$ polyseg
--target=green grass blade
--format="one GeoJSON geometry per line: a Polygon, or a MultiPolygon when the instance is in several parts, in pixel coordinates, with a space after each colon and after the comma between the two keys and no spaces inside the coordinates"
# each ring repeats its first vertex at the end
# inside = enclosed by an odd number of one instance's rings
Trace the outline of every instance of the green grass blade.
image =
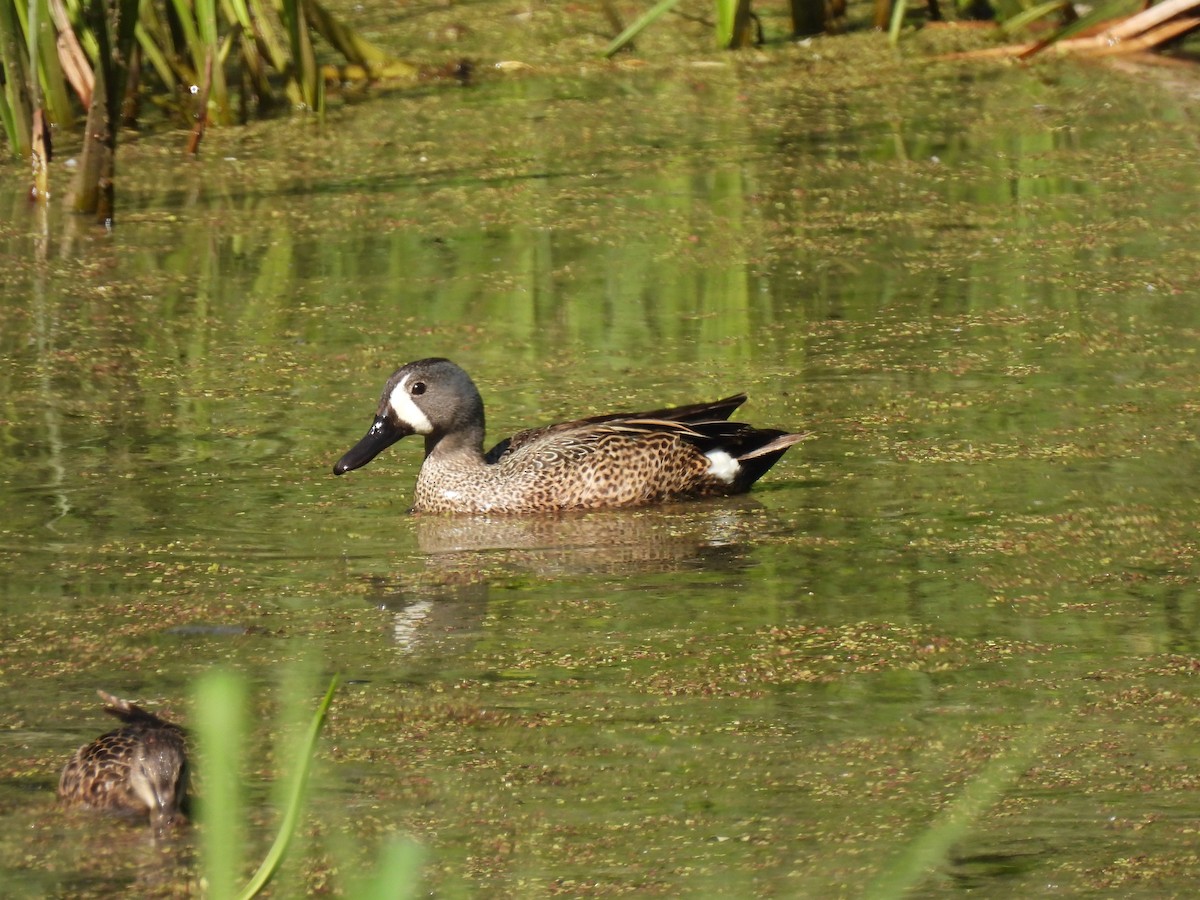
{"type": "Polygon", "coordinates": [[[724,49],[732,47],[736,25],[738,9],[738,0],[716,0],[716,38],[718,46],[724,49]]]}
{"type": "Polygon", "coordinates": [[[890,45],[895,46],[898,44],[900,33],[907,10],[907,5],[906,0],[893,0],[893,6],[888,33],[888,41],[890,45]]]}
{"type": "Polygon", "coordinates": [[[145,27],[143,23],[139,23],[135,35],[144,58],[150,63],[168,91],[174,93],[178,82],[174,71],[155,38],[145,27]]]}
{"type": "Polygon", "coordinates": [[[679,0],[661,0],[631,24],[606,47],[603,53],[604,58],[610,58],[636,37],[643,30],[679,3],[679,0]]]}
{"type": "Polygon", "coordinates": [[[201,45],[197,50],[197,72],[208,72],[208,58],[212,59],[210,83],[208,87],[208,99],[210,108],[215,110],[215,115],[210,115],[210,119],[221,124],[229,124],[233,119],[224,71],[224,59],[223,52],[227,52],[228,46],[224,44],[219,33],[218,20],[217,0],[195,0],[195,17],[201,45]],[[203,64],[198,63],[202,57],[203,64]]]}
{"type": "MultiPolygon", "coordinates": [[[[249,90],[247,80],[253,84],[253,91],[258,94],[260,103],[269,103],[273,98],[274,92],[267,74],[268,65],[274,67],[276,71],[285,71],[287,61],[286,56],[274,35],[274,31],[269,21],[264,19],[258,24],[246,0],[220,0],[226,19],[237,26],[233,31],[239,38],[240,56],[245,69],[242,86],[243,93],[249,90]]],[[[243,96],[243,106],[247,105],[243,96]]]]}
{"type": "Polygon", "coordinates": [[[0,0],[0,64],[4,80],[5,108],[4,115],[5,129],[12,148],[21,155],[28,156],[31,148],[31,110],[25,66],[26,55],[23,51],[22,29],[19,23],[20,12],[18,3],[7,0],[0,0]]]}
{"type": "Polygon", "coordinates": [[[322,76],[317,66],[315,53],[302,0],[282,0],[280,12],[287,33],[291,55],[291,73],[294,87],[300,98],[300,102],[309,110],[315,109],[317,102],[317,80],[322,76]]]}
{"type": "Polygon", "coordinates": [[[1048,733],[1043,725],[1035,724],[1030,726],[1027,734],[1015,741],[1008,751],[992,759],[979,774],[966,784],[960,796],[945,810],[876,877],[864,895],[868,900],[902,900],[936,868],[944,863],[951,848],[966,836],[970,829],[1017,779],[1028,766],[1048,733]]]}
{"type": "Polygon", "coordinates": [[[189,53],[191,60],[191,71],[187,80],[194,84],[198,82],[205,67],[205,57],[198,34],[196,20],[190,0],[170,0],[175,13],[175,21],[179,28],[181,45],[178,49],[189,53]]]}
{"type": "Polygon", "coordinates": [[[38,31],[36,38],[38,46],[38,71],[44,94],[44,104],[52,122],[65,128],[70,127],[74,121],[74,110],[58,53],[56,35],[48,6],[47,0],[36,0],[39,13],[37,17],[38,31]]]}
{"type": "Polygon", "coordinates": [[[255,29],[252,33],[257,35],[266,51],[267,57],[275,70],[281,72],[286,71],[288,63],[288,53],[284,46],[284,41],[278,34],[272,21],[273,17],[269,15],[261,0],[250,0],[246,8],[254,23],[255,29]]]}
{"type": "Polygon", "coordinates": [[[304,0],[304,7],[307,19],[315,30],[325,38],[348,62],[364,66],[369,69],[378,67],[394,61],[385,51],[368,41],[352,29],[344,25],[316,0],[304,0]]]}
{"type": "Polygon", "coordinates": [[[1063,8],[1070,0],[1049,0],[1024,10],[1003,22],[1000,27],[1008,34],[1022,30],[1037,21],[1051,15],[1063,8]]]}
{"type": "Polygon", "coordinates": [[[331,680],[327,693],[311,721],[307,735],[299,753],[299,766],[294,776],[287,806],[275,840],[259,868],[239,896],[239,900],[249,900],[257,895],[269,882],[276,873],[294,834],[302,811],[308,779],[318,740],[339,681],[339,676],[335,675],[331,680]]]}
{"type": "Polygon", "coordinates": [[[420,845],[408,838],[392,837],[381,847],[376,865],[369,875],[352,880],[347,895],[360,900],[407,900],[417,895],[420,884],[420,867],[424,853],[420,845]]]}
{"type": "Polygon", "coordinates": [[[10,151],[15,151],[17,146],[16,131],[16,122],[4,92],[0,90],[0,128],[2,128],[9,144],[10,151]]]}
{"type": "Polygon", "coordinates": [[[203,775],[204,795],[200,810],[203,867],[208,879],[207,894],[208,900],[226,900],[235,896],[236,884],[241,867],[241,850],[243,846],[240,773],[240,754],[243,743],[245,720],[245,686],[243,680],[227,672],[215,672],[204,677],[196,686],[194,722],[203,775]]]}

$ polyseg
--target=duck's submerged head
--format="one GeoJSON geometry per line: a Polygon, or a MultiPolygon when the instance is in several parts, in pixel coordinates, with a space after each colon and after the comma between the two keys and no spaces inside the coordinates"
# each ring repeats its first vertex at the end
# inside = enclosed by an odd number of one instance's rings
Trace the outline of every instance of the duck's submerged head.
{"type": "Polygon", "coordinates": [[[478,390],[466,372],[449,360],[442,358],[428,358],[407,364],[392,374],[384,388],[374,421],[365,436],[334,465],[333,472],[338,475],[363,466],[385,449],[402,438],[414,434],[425,436],[427,453],[434,445],[447,438],[479,448],[484,432],[484,414],[482,400],[478,390]]]}
{"type": "Polygon", "coordinates": [[[79,748],[63,768],[57,794],[66,805],[107,811],[136,818],[147,816],[157,832],[173,824],[178,817],[187,815],[188,761],[185,735],[183,729],[126,700],[98,691],[106,704],[105,711],[122,721],[122,726],[79,748]]]}

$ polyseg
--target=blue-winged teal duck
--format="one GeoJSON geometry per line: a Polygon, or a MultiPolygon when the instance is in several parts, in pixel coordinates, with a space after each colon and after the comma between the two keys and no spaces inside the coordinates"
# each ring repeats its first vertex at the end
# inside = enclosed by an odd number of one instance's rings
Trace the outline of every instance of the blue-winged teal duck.
{"type": "Polygon", "coordinates": [[[399,439],[416,433],[425,436],[425,457],[416,486],[413,512],[490,513],[529,513],[560,510],[632,507],[671,500],[745,492],[794,444],[807,436],[726,421],[747,398],[742,394],[713,402],[637,413],[614,413],[523,431],[483,453],[484,409],[480,393],[466,372],[447,359],[433,358],[412,362],[397,370],[387,381],[370,431],[332,468],[337,476],[362,466],[399,439]]]}
{"type": "Polygon", "coordinates": [[[105,711],[122,721],[124,725],[79,748],[63,769],[57,795],[68,805],[113,812],[134,817],[148,816],[150,822],[157,830],[170,825],[186,804],[188,766],[184,730],[133,704],[102,691],[97,692],[106,704],[105,711]]]}

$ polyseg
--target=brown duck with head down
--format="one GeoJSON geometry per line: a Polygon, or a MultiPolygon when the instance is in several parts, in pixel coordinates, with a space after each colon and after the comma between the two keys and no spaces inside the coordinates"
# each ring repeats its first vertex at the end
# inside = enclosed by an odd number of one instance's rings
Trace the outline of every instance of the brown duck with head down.
{"type": "Polygon", "coordinates": [[[366,435],[333,466],[335,476],[363,466],[384,449],[407,435],[418,434],[425,437],[425,458],[417,479],[413,511],[457,513],[534,513],[563,510],[636,507],[660,502],[745,492],[794,444],[808,436],[727,421],[729,417],[746,399],[744,393],[713,402],[635,413],[613,413],[523,431],[483,453],[484,409],[480,393],[466,372],[447,359],[429,358],[407,364],[392,374],[385,387],[372,425],[366,435]]]}
{"type": "Polygon", "coordinates": [[[186,803],[188,767],[184,729],[129,702],[102,691],[97,692],[106,703],[105,711],[122,721],[124,725],[79,748],[63,769],[57,795],[67,805],[113,812],[132,817],[148,816],[151,825],[158,829],[168,826],[181,814],[186,803]]]}

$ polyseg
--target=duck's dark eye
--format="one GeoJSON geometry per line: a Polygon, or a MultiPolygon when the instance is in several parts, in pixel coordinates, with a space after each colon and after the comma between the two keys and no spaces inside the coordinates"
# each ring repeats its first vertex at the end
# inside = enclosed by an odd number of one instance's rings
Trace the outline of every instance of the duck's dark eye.
{"type": "Polygon", "coordinates": [[[424,394],[426,390],[426,383],[418,381],[413,384],[410,389],[411,394],[415,396],[424,394]]]}

